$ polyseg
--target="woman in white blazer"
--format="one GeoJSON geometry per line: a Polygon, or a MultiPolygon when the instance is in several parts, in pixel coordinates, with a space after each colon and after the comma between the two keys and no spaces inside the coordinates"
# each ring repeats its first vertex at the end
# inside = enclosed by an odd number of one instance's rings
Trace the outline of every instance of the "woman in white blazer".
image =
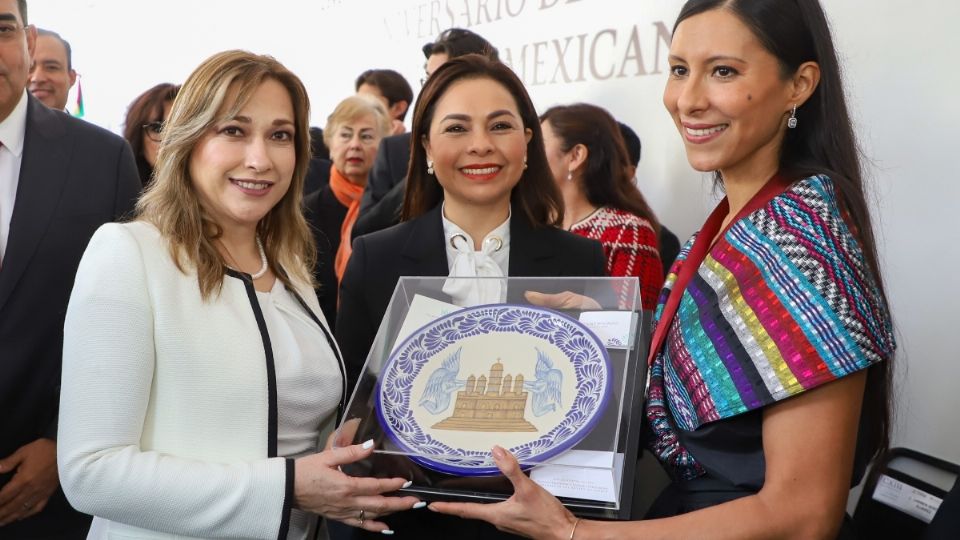
{"type": "Polygon", "coordinates": [[[309,270],[315,257],[314,243],[300,210],[303,179],[309,158],[308,100],[301,80],[273,59],[236,50],[215,55],[199,66],[183,86],[166,123],[154,181],[139,203],[134,222],[105,225],[94,235],[80,264],[66,317],[58,453],[59,474],[69,501],[79,510],[95,515],[89,538],[307,538],[318,528],[317,514],[374,532],[393,534],[378,518],[387,513],[424,506],[416,498],[383,496],[402,487],[406,479],[357,479],[341,474],[337,466],[369,456],[373,442],[317,453],[320,440],[342,411],[347,390],[339,351],[319,311],[309,270]]]}

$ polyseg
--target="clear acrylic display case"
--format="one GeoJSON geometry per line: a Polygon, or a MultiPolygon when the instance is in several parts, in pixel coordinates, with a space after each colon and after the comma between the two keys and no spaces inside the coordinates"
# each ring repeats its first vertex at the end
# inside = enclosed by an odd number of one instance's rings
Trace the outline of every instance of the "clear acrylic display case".
{"type": "Polygon", "coordinates": [[[374,439],[376,451],[369,459],[341,467],[345,473],[360,476],[411,478],[413,485],[405,490],[425,500],[497,501],[510,497],[513,487],[496,469],[489,451],[495,443],[515,453],[526,472],[578,515],[612,519],[628,519],[640,441],[648,321],[642,311],[637,278],[470,278],[402,277],[398,283],[335,438],[335,447],[374,439]],[[468,305],[464,307],[464,291],[474,291],[468,305]]]}

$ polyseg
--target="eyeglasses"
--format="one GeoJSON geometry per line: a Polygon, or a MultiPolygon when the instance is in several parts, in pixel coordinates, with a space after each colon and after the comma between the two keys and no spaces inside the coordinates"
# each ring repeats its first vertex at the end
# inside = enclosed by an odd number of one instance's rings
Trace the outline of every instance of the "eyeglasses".
{"type": "Polygon", "coordinates": [[[155,121],[142,125],[145,135],[151,140],[158,143],[161,142],[163,131],[164,124],[160,121],[155,121]]]}

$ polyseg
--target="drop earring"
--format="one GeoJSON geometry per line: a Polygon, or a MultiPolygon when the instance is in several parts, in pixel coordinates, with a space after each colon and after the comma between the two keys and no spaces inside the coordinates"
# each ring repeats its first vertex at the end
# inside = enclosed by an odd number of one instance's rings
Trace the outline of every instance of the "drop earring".
{"type": "Polygon", "coordinates": [[[567,181],[571,181],[573,180],[573,176],[572,171],[568,171],[567,180],[567,181]]]}
{"type": "Polygon", "coordinates": [[[528,156],[524,155],[523,160],[523,168],[525,171],[528,167],[527,161],[527,157],[528,156]]]}
{"type": "Polygon", "coordinates": [[[434,175],[435,173],[433,160],[428,159],[427,162],[427,173],[430,175],[434,175]]]}
{"type": "Polygon", "coordinates": [[[798,105],[794,104],[791,113],[789,120],[788,118],[787,127],[790,129],[796,129],[798,121],[796,116],[797,106],[798,105]]]}

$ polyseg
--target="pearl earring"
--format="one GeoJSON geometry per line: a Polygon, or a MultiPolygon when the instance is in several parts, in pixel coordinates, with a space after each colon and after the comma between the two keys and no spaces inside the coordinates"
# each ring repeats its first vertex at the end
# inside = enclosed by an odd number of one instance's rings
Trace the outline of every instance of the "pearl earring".
{"type": "Polygon", "coordinates": [[[567,180],[567,181],[571,181],[573,180],[573,176],[572,171],[568,171],[567,180]]]}
{"type": "Polygon", "coordinates": [[[524,170],[528,168],[527,160],[527,156],[525,155],[524,154],[523,161],[523,168],[524,170]]]}
{"type": "Polygon", "coordinates": [[[427,160],[427,172],[430,176],[435,174],[434,165],[434,161],[432,160],[427,160]]]}

